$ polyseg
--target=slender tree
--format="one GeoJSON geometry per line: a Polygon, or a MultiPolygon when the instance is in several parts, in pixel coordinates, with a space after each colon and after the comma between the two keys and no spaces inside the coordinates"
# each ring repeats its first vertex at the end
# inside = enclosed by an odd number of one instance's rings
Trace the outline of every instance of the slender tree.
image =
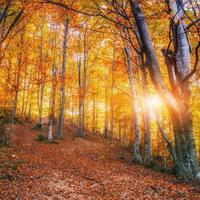
{"type": "Polygon", "coordinates": [[[132,107],[133,111],[133,115],[134,129],[133,129],[135,137],[134,148],[134,157],[136,162],[142,162],[142,159],[140,151],[141,138],[140,127],[140,123],[138,107],[138,102],[137,97],[138,99],[136,92],[135,79],[132,62],[131,53],[131,49],[127,42],[125,49],[125,51],[127,58],[127,64],[129,79],[131,91],[132,98],[132,102],[133,106],[132,107]]]}
{"type": "Polygon", "coordinates": [[[66,73],[67,55],[67,39],[69,28],[69,20],[68,15],[65,21],[65,29],[63,43],[63,52],[62,75],[61,90],[60,88],[61,95],[60,106],[60,110],[58,124],[57,130],[56,134],[57,138],[62,138],[63,136],[63,125],[64,121],[65,107],[65,89],[66,77],[66,73]]]}

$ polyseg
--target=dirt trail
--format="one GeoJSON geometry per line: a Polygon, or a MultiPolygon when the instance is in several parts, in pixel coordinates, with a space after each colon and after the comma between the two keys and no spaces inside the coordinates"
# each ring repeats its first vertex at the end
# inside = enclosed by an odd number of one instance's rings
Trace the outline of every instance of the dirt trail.
{"type": "Polygon", "coordinates": [[[73,200],[92,199],[118,200],[147,199],[151,200],[168,199],[188,199],[195,200],[200,199],[200,190],[198,186],[191,185],[183,183],[179,183],[175,181],[175,177],[158,173],[147,169],[141,166],[131,165],[120,158],[120,153],[111,149],[109,144],[105,142],[96,142],[73,137],[71,133],[64,133],[68,136],[57,144],[48,144],[38,143],[35,139],[38,132],[31,130],[32,124],[20,125],[15,127],[14,134],[13,147],[9,149],[0,149],[0,199],[5,200],[56,200],[63,200],[68,199],[73,200]]]}

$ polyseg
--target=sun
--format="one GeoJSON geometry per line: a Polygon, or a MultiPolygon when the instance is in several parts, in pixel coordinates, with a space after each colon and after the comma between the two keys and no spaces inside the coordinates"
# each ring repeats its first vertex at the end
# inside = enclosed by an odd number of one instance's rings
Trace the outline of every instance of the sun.
{"type": "Polygon", "coordinates": [[[147,97],[146,102],[147,105],[151,108],[157,108],[163,106],[163,102],[161,98],[157,95],[152,95],[154,96],[147,97]]]}

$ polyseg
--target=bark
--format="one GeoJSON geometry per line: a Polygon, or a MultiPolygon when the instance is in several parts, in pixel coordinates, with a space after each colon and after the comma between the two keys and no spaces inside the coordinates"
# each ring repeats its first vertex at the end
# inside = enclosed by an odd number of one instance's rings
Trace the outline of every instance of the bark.
{"type": "Polygon", "coordinates": [[[142,46],[142,49],[145,54],[147,62],[147,66],[153,83],[159,93],[165,101],[168,106],[173,108],[173,109],[177,110],[177,104],[173,96],[167,88],[160,70],[160,68],[157,55],[151,38],[147,23],[141,7],[139,3],[138,3],[134,0],[129,0],[133,14],[135,19],[138,32],[142,46]]]}
{"type": "Polygon", "coordinates": [[[110,106],[110,129],[111,139],[115,138],[114,137],[114,109],[113,98],[114,86],[115,82],[114,78],[115,66],[116,48],[116,34],[115,37],[114,41],[113,54],[112,68],[111,75],[111,91],[110,106]]]}
{"type": "Polygon", "coordinates": [[[147,74],[146,67],[143,61],[142,62],[142,83],[144,100],[143,105],[143,109],[144,127],[144,135],[145,147],[145,151],[144,162],[148,164],[149,163],[152,161],[152,148],[151,133],[150,116],[150,111],[148,106],[146,102],[145,101],[148,97],[148,93],[149,93],[148,89],[147,74]]]}
{"type": "Polygon", "coordinates": [[[84,124],[84,100],[82,96],[79,100],[79,124],[78,122],[79,126],[79,136],[84,137],[85,137],[85,133],[84,126],[85,122],[84,124]]]}
{"type": "Polygon", "coordinates": [[[38,125],[37,123],[38,128],[42,128],[43,124],[43,119],[42,121],[43,115],[43,106],[44,92],[45,82],[45,78],[43,72],[44,68],[43,63],[43,56],[44,40],[44,18],[42,18],[41,33],[41,43],[39,49],[39,64],[38,79],[39,83],[38,84],[38,110],[39,114],[38,125]]]}
{"type": "MultiPolygon", "coordinates": [[[[22,60],[22,52],[20,49],[20,52],[18,56],[18,64],[16,76],[16,81],[15,94],[13,102],[12,113],[11,122],[9,130],[7,135],[6,140],[5,142],[7,146],[10,146],[12,142],[12,135],[13,127],[15,119],[17,112],[18,100],[20,84],[20,79],[22,60]]],[[[23,35],[21,38],[21,46],[23,43],[23,35]]]]}
{"type": "Polygon", "coordinates": [[[135,136],[134,147],[134,157],[136,162],[142,162],[142,159],[140,151],[141,139],[140,127],[140,123],[138,107],[138,103],[136,91],[135,80],[134,75],[132,62],[131,57],[131,50],[129,46],[128,45],[125,47],[125,51],[127,58],[128,68],[128,72],[130,85],[132,97],[132,104],[133,114],[134,132],[135,136]]]}
{"type": "Polygon", "coordinates": [[[96,133],[96,104],[95,95],[93,95],[93,108],[92,121],[92,127],[93,137],[96,133]]]}
{"type": "Polygon", "coordinates": [[[53,121],[53,126],[55,123],[55,119],[56,121],[55,115],[56,99],[57,83],[57,70],[56,55],[57,39],[57,34],[56,34],[54,42],[53,60],[52,69],[52,75],[51,90],[51,94],[50,98],[51,106],[50,110],[49,125],[51,121],[52,119],[53,121]]]}
{"type": "Polygon", "coordinates": [[[156,111],[156,119],[158,128],[163,138],[167,145],[168,150],[172,157],[175,164],[177,163],[177,158],[174,145],[173,144],[170,140],[168,136],[167,135],[166,131],[164,129],[161,124],[160,117],[158,113],[158,111],[156,111]]]}
{"type": "Polygon", "coordinates": [[[67,56],[67,38],[68,32],[69,20],[67,16],[66,20],[65,25],[65,30],[63,44],[63,55],[62,72],[62,76],[61,91],[61,97],[60,110],[58,124],[57,130],[56,134],[57,138],[63,138],[63,130],[62,132],[64,120],[65,108],[65,88],[66,72],[67,56]]]}
{"type": "Polygon", "coordinates": [[[21,112],[24,117],[25,111],[25,105],[26,91],[27,77],[27,64],[25,68],[24,79],[23,88],[22,103],[22,108],[21,112]]]}
{"type": "Polygon", "coordinates": [[[83,112],[84,114],[83,109],[83,103],[84,105],[83,98],[84,98],[83,95],[82,82],[82,78],[81,74],[82,70],[81,63],[81,57],[80,55],[78,62],[78,79],[79,95],[79,108],[78,123],[78,134],[79,136],[83,136],[84,134],[84,125],[83,112]]]}
{"type": "Polygon", "coordinates": [[[119,121],[119,127],[118,132],[119,130],[118,134],[118,138],[120,142],[122,140],[121,133],[121,118],[119,121]]]}
{"type": "Polygon", "coordinates": [[[54,53],[54,59],[52,69],[52,90],[51,88],[52,92],[50,98],[51,103],[50,103],[51,105],[49,119],[48,137],[49,142],[50,141],[53,141],[53,131],[52,133],[53,126],[55,123],[55,106],[56,100],[55,102],[56,98],[56,90],[57,80],[56,78],[57,74],[56,69],[55,54],[55,50],[54,53]]]}
{"type": "Polygon", "coordinates": [[[106,78],[105,93],[105,114],[104,129],[104,138],[107,138],[108,136],[108,93],[107,86],[108,76],[106,73],[106,78]]]}
{"type": "MultiPolygon", "coordinates": [[[[2,11],[1,13],[0,11],[0,50],[1,48],[3,43],[8,37],[10,35],[14,28],[19,22],[21,18],[23,13],[23,9],[17,11],[14,15],[14,17],[11,17],[9,16],[10,12],[14,6],[15,5],[10,2],[6,3],[2,11]]],[[[0,54],[0,56],[0,61],[2,58],[0,54]]]]}
{"type": "MultiPolygon", "coordinates": [[[[174,164],[177,168],[177,176],[185,180],[189,180],[193,179],[198,180],[200,179],[199,168],[196,156],[196,151],[194,140],[192,122],[192,116],[189,105],[189,98],[190,94],[189,89],[189,83],[186,81],[180,88],[181,94],[181,98],[175,94],[174,95],[169,91],[164,82],[161,74],[157,56],[151,39],[146,20],[141,8],[140,4],[133,0],[129,0],[136,23],[142,45],[144,51],[148,62],[148,67],[151,77],[153,83],[160,95],[166,103],[170,113],[173,125],[175,140],[175,147],[177,158],[177,162],[174,164]]],[[[189,45],[188,38],[184,30],[183,13],[181,10],[181,0],[167,2],[170,4],[171,13],[178,13],[176,16],[171,18],[174,19],[175,28],[173,28],[173,32],[175,37],[174,42],[176,58],[176,67],[179,74],[179,79],[183,79],[189,72],[190,58],[189,45]],[[178,10],[181,12],[180,16],[178,10]]]]}
{"type": "Polygon", "coordinates": [[[53,140],[53,134],[52,130],[53,126],[53,119],[54,118],[50,117],[48,131],[48,141],[52,142],[53,140]]]}
{"type": "Polygon", "coordinates": [[[178,167],[182,168],[182,172],[179,172],[181,176],[191,179],[198,178],[196,179],[200,180],[199,167],[196,154],[196,150],[194,138],[193,129],[192,114],[190,108],[190,94],[189,81],[187,80],[182,83],[182,81],[189,73],[191,60],[189,39],[186,31],[186,27],[184,17],[184,12],[183,10],[184,6],[182,0],[177,0],[176,2],[169,0],[168,3],[172,15],[171,22],[171,27],[173,35],[174,48],[174,52],[176,57],[176,61],[174,64],[177,70],[177,77],[179,81],[180,87],[178,96],[183,96],[180,100],[181,110],[178,114],[171,111],[171,116],[173,120],[173,124],[174,130],[177,136],[176,137],[177,142],[176,144],[176,148],[178,152],[181,150],[180,154],[177,155],[178,159],[177,163],[178,167]],[[178,13],[174,16],[173,14],[174,12],[178,13]]]}
{"type": "Polygon", "coordinates": [[[126,117],[124,120],[123,129],[123,134],[124,142],[126,145],[127,141],[127,126],[126,117]]]}
{"type": "Polygon", "coordinates": [[[98,105],[99,97],[99,83],[98,85],[99,81],[97,84],[97,92],[96,103],[96,107],[95,105],[96,109],[95,122],[95,128],[96,126],[95,131],[96,135],[98,132],[98,119],[99,109],[98,105]]]}
{"type": "Polygon", "coordinates": [[[27,94],[25,105],[24,112],[26,118],[28,121],[28,116],[27,111],[28,105],[30,101],[31,97],[31,93],[30,95],[31,91],[31,86],[32,76],[32,72],[31,72],[28,79],[27,94]]]}
{"type": "MultiPolygon", "coordinates": [[[[83,38],[84,38],[83,43],[83,66],[82,65],[81,60],[81,56],[79,56],[78,68],[79,92],[79,128],[78,132],[79,136],[84,137],[86,136],[85,127],[85,104],[86,96],[87,78],[87,74],[88,60],[88,56],[87,39],[87,23],[86,26],[86,30],[85,30],[83,38]],[[82,66],[83,68],[82,70],[82,66]]],[[[81,49],[81,44],[79,44],[79,45],[81,49]]],[[[81,41],[81,37],[79,40],[80,40],[79,42],[81,41]]]]}
{"type": "Polygon", "coordinates": [[[40,97],[39,112],[39,120],[38,124],[41,128],[43,125],[43,106],[44,92],[45,84],[43,78],[42,79],[42,84],[40,86],[40,97]]]}
{"type": "Polygon", "coordinates": [[[177,82],[177,74],[176,69],[174,64],[175,62],[175,56],[173,51],[165,49],[162,49],[163,57],[164,55],[166,65],[167,65],[169,80],[173,91],[176,92],[177,92],[178,83],[177,82]]]}
{"type": "Polygon", "coordinates": [[[78,122],[78,135],[81,136],[84,134],[84,130],[82,129],[84,129],[83,118],[82,113],[83,115],[82,108],[83,110],[82,99],[82,86],[81,73],[82,69],[81,64],[81,57],[79,54],[78,65],[78,80],[79,96],[79,107],[78,122]]]}

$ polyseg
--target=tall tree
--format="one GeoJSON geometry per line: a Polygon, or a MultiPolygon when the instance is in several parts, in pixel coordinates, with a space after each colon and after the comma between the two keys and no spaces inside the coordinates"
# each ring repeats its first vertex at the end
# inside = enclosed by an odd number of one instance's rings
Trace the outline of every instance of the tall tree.
{"type": "MultiPolygon", "coordinates": [[[[189,102],[188,81],[184,82],[181,87],[175,89],[179,89],[181,96],[177,96],[177,94],[170,92],[166,85],[164,81],[161,73],[157,55],[150,35],[147,23],[140,4],[134,0],[129,0],[136,23],[138,30],[143,49],[145,53],[148,64],[148,68],[151,76],[152,81],[156,88],[159,93],[166,103],[170,112],[171,117],[173,125],[175,140],[175,145],[177,160],[175,164],[177,170],[177,174],[180,178],[187,179],[199,179],[199,168],[196,156],[194,138],[192,128],[192,116],[190,111],[189,102]]],[[[183,81],[183,79],[189,72],[190,58],[189,45],[188,41],[187,36],[184,30],[184,22],[182,13],[183,13],[181,1],[169,1],[171,10],[178,17],[175,17],[175,25],[177,29],[175,31],[178,41],[176,56],[177,60],[176,63],[179,67],[181,80],[182,80],[179,84],[183,81]],[[183,57],[186,57],[186,62],[183,61],[183,57]]]]}
{"type": "Polygon", "coordinates": [[[65,22],[65,29],[63,43],[63,53],[62,70],[62,77],[61,86],[60,93],[61,91],[60,110],[58,124],[57,130],[56,134],[57,138],[62,138],[63,136],[63,129],[64,118],[65,110],[65,90],[66,78],[66,74],[67,56],[67,39],[69,28],[69,19],[67,15],[65,22]]]}
{"type": "Polygon", "coordinates": [[[135,137],[134,148],[134,157],[136,162],[142,162],[142,159],[140,151],[141,137],[140,127],[140,123],[138,107],[138,98],[136,92],[135,78],[133,68],[131,53],[131,49],[129,44],[127,43],[125,48],[125,52],[127,57],[127,64],[129,79],[131,91],[132,99],[133,118],[134,125],[134,129],[133,129],[135,137]]]}

